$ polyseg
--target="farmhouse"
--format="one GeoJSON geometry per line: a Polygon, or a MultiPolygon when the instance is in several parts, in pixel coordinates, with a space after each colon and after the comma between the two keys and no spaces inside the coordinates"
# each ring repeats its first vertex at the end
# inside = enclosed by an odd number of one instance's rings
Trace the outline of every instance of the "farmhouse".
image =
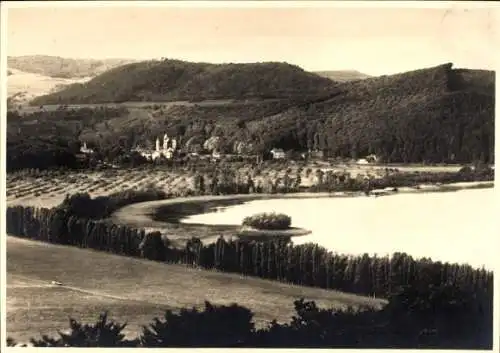
{"type": "Polygon", "coordinates": [[[284,150],[282,149],[273,148],[270,152],[274,160],[275,159],[285,159],[286,156],[284,150]]]}

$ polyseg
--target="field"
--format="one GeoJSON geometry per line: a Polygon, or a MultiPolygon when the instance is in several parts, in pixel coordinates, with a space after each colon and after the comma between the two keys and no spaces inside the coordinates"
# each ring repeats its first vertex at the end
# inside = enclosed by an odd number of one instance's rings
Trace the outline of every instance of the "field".
{"type": "Polygon", "coordinates": [[[301,297],[316,301],[320,306],[343,307],[350,305],[368,305],[380,307],[385,301],[314,288],[301,287],[270,281],[190,268],[179,265],[169,265],[124,257],[87,250],[35,242],[8,236],[7,241],[7,334],[19,341],[25,341],[41,333],[54,334],[57,330],[67,328],[68,316],[79,318],[87,322],[95,319],[102,310],[108,309],[113,319],[130,322],[127,333],[136,333],[155,316],[161,315],[164,310],[203,305],[204,299],[216,304],[229,304],[235,302],[256,312],[255,322],[259,325],[274,318],[287,322],[293,314],[293,301],[301,297]],[[64,286],[53,286],[50,281],[60,281],[64,286]]]}
{"type": "MultiPolygon", "coordinates": [[[[23,176],[12,174],[7,175],[7,205],[28,205],[40,207],[54,207],[61,203],[67,193],[87,192],[93,197],[107,195],[127,189],[134,189],[139,190],[149,186],[168,191],[176,190],[181,193],[193,188],[194,177],[195,173],[186,171],[174,171],[159,167],[151,170],[145,169],[114,169],[98,172],[78,172],[61,175],[50,173],[41,173],[38,177],[23,176]]],[[[385,167],[396,168],[400,171],[411,172],[415,171],[452,172],[458,171],[462,167],[458,165],[436,166],[428,166],[416,165],[412,166],[390,165],[385,166],[365,165],[333,165],[327,162],[314,162],[302,167],[300,172],[301,186],[312,186],[316,181],[315,171],[319,169],[323,171],[331,170],[342,173],[348,173],[352,176],[361,175],[371,175],[375,177],[385,175],[385,167]]],[[[300,166],[294,162],[286,165],[277,165],[260,168],[255,168],[248,164],[242,165],[238,170],[239,175],[243,176],[250,174],[255,183],[282,178],[288,170],[289,177],[296,178],[300,166]]]]}

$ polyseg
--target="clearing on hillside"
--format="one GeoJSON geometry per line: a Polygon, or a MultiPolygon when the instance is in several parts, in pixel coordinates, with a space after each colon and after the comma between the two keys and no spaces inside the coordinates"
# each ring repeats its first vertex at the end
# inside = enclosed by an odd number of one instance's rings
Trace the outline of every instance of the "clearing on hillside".
{"type": "Polygon", "coordinates": [[[205,300],[218,304],[230,304],[235,302],[252,310],[255,314],[254,322],[260,325],[275,318],[281,322],[289,321],[293,314],[293,301],[302,297],[316,301],[321,307],[340,307],[364,305],[381,307],[386,301],[320,289],[295,286],[276,282],[230,274],[195,269],[180,265],[170,265],[93,251],[38,242],[7,236],[7,336],[25,342],[42,334],[54,335],[57,331],[68,327],[68,316],[90,322],[94,321],[100,312],[109,310],[111,319],[129,323],[125,332],[135,335],[156,316],[162,315],[164,310],[196,306],[202,307],[205,300]],[[52,281],[58,281],[63,285],[52,285],[52,281]]]}

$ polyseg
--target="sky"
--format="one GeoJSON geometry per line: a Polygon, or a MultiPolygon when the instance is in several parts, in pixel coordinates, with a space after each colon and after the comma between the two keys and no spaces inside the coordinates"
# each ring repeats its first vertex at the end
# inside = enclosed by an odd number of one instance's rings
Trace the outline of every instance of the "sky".
{"type": "Polygon", "coordinates": [[[168,58],[199,62],[242,62],[285,61],[311,71],[330,70],[356,70],[372,75],[390,74],[452,62],[458,68],[494,69],[494,57],[500,57],[500,43],[498,27],[498,9],[459,6],[444,8],[403,8],[329,7],[320,4],[315,7],[297,8],[290,7],[230,8],[224,4],[209,8],[193,7],[132,7],[130,3],[127,7],[86,6],[77,8],[56,6],[35,7],[28,5],[17,8],[7,8],[7,54],[12,56],[41,54],[75,58],[126,58],[139,59],[168,58]]]}

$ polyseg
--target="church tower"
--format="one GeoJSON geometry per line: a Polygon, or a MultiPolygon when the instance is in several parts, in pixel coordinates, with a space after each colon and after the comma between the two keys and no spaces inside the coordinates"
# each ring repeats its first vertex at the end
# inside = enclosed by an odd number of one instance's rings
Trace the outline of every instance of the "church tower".
{"type": "Polygon", "coordinates": [[[156,140],[156,151],[160,151],[160,141],[158,137],[156,140]]]}

